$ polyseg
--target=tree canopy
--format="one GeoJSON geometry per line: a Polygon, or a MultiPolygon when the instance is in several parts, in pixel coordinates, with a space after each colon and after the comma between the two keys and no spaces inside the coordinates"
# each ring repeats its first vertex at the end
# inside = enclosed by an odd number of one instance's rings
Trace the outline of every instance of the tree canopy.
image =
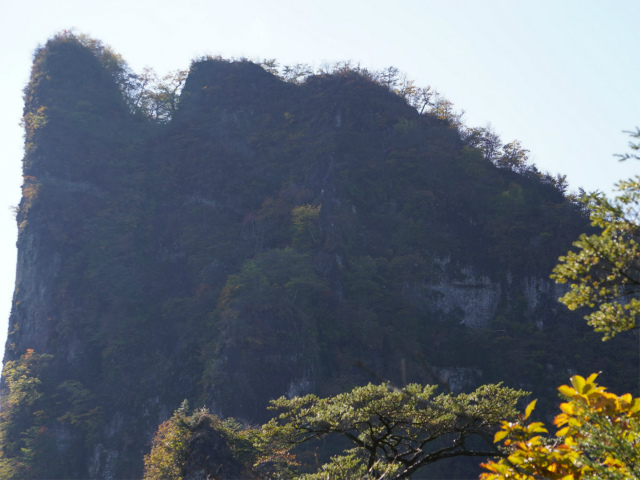
{"type": "Polygon", "coordinates": [[[408,478],[424,466],[443,459],[460,456],[486,457],[501,454],[489,444],[479,448],[471,439],[489,435],[501,420],[516,418],[516,401],[528,393],[497,385],[485,385],[468,394],[436,394],[437,386],[411,384],[402,389],[393,389],[388,384],[376,385],[370,384],[327,398],[310,395],[288,399],[283,397],[272,402],[272,409],[284,411],[262,428],[265,433],[283,445],[293,446],[332,435],[346,437],[354,447],[334,457],[315,474],[305,475],[306,479],[337,478],[408,478]]]}
{"type": "MultiPolygon", "coordinates": [[[[558,428],[555,439],[546,438],[541,434],[548,433],[542,422],[525,423],[503,421],[501,430],[495,435],[495,442],[503,441],[504,446],[509,454],[507,458],[482,464],[488,472],[481,476],[482,480],[497,480],[501,479],[532,480],[539,478],[572,480],[587,479],[609,479],[613,480],[640,478],[640,399],[628,394],[617,396],[595,382],[597,374],[592,374],[586,379],[578,375],[571,376],[571,386],[563,385],[558,389],[566,402],[560,405],[561,413],[555,417],[554,423],[558,428]]],[[[535,406],[535,400],[527,408],[523,420],[528,419],[535,406]]]]}
{"type": "MultiPolygon", "coordinates": [[[[583,200],[590,211],[592,225],[600,229],[599,233],[590,235],[584,234],[573,244],[577,249],[560,258],[560,262],[554,269],[552,278],[561,283],[569,283],[570,290],[559,300],[573,310],[582,307],[598,307],[596,311],[589,314],[585,317],[595,330],[604,334],[603,340],[609,339],[619,333],[638,328],[638,317],[640,313],[640,176],[633,179],[619,182],[617,186],[619,195],[611,200],[601,193],[595,193],[585,196],[583,200]]],[[[628,155],[621,158],[635,158],[628,155]]],[[[632,136],[640,136],[640,131],[632,136]]],[[[637,149],[637,145],[630,144],[637,149]]]]}

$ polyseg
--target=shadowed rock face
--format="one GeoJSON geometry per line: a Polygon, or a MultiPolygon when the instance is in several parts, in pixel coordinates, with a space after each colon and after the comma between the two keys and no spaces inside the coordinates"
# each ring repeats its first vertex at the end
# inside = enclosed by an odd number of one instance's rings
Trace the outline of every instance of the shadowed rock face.
{"type": "Polygon", "coordinates": [[[16,275],[16,287],[14,295],[14,306],[10,319],[10,328],[20,327],[13,336],[15,342],[25,345],[29,345],[35,350],[44,352],[52,330],[51,320],[55,281],[61,266],[61,255],[50,246],[42,234],[27,226],[26,231],[22,233],[18,253],[18,261],[16,275]]]}
{"type": "Polygon", "coordinates": [[[185,468],[185,480],[204,480],[212,478],[251,478],[242,464],[235,459],[223,435],[211,425],[206,418],[194,426],[188,449],[188,457],[185,468]]]}
{"type": "MultiPolygon", "coordinates": [[[[176,113],[169,123],[159,125],[129,111],[112,64],[73,38],[57,38],[37,53],[25,100],[25,188],[20,209],[17,278],[5,359],[6,370],[23,368],[35,387],[23,411],[11,406],[8,399],[22,387],[3,376],[2,409],[16,412],[2,419],[4,458],[22,462],[21,449],[28,444],[38,445],[30,471],[47,478],[138,478],[155,429],[185,398],[224,417],[232,415],[253,424],[269,419],[268,400],[284,395],[334,394],[372,379],[353,365],[358,359],[381,377],[399,381],[404,358],[409,382],[434,382],[413,354],[419,353],[461,389],[503,380],[555,402],[553,386],[566,382],[566,370],[595,371],[614,365],[621,375],[607,384],[613,388],[637,376],[633,347],[611,351],[588,333],[578,315],[570,315],[555,304],[558,293],[547,280],[551,267],[587,224],[574,205],[533,171],[523,174],[497,168],[462,140],[460,132],[446,121],[418,113],[385,87],[351,71],[312,77],[300,86],[286,83],[251,63],[207,60],[192,64],[176,113]],[[593,354],[576,359],[565,354],[586,346],[593,354]],[[577,341],[580,348],[556,348],[577,341]]],[[[217,435],[203,426],[189,462],[192,479],[215,472],[234,477],[241,466],[230,460],[217,435]]]]}

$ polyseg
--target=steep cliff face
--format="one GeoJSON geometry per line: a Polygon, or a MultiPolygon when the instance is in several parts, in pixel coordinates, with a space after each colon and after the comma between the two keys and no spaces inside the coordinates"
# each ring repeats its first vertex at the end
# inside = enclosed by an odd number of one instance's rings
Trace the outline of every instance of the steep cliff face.
{"type": "Polygon", "coordinates": [[[122,92],[124,74],[117,57],[71,36],[54,39],[38,52],[25,98],[25,185],[19,214],[18,273],[3,375],[1,437],[4,469],[16,478],[139,478],[153,431],[186,398],[217,413],[255,423],[269,418],[268,400],[282,395],[333,394],[371,379],[352,364],[358,359],[381,376],[400,381],[400,360],[405,360],[410,381],[433,382],[414,354],[419,353],[458,389],[502,380],[554,403],[552,387],[565,381],[567,369],[615,371],[608,385],[628,385],[636,375],[633,349],[614,352],[555,302],[560,292],[547,278],[552,265],[588,223],[575,206],[533,169],[518,173],[497,167],[464,142],[457,127],[434,115],[421,115],[382,85],[352,70],[311,77],[301,85],[287,83],[251,63],[209,59],[193,63],[172,121],[158,124],[136,114],[122,92]],[[566,354],[587,346],[594,354],[578,358],[566,354]],[[565,348],[571,341],[583,347],[565,348]]]}
{"type": "Polygon", "coordinates": [[[38,232],[35,228],[25,226],[20,238],[16,274],[16,286],[14,296],[14,306],[11,313],[10,326],[14,343],[29,345],[40,352],[45,349],[51,328],[48,321],[51,317],[53,304],[55,280],[61,266],[61,254],[49,245],[42,232],[38,232]]]}

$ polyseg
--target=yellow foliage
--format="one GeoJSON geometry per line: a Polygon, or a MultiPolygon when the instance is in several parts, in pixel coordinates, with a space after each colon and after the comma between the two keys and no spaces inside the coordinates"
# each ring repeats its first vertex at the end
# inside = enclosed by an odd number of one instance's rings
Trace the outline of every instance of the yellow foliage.
{"type": "MultiPolygon", "coordinates": [[[[592,374],[586,379],[578,375],[571,377],[571,386],[563,385],[558,389],[568,401],[560,405],[561,413],[555,417],[554,424],[559,428],[555,440],[541,437],[539,433],[547,432],[539,421],[530,424],[502,422],[502,428],[494,437],[496,443],[502,440],[510,456],[497,461],[490,461],[481,465],[489,472],[481,475],[482,480],[514,479],[527,480],[538,478],[572,480],[592,478],[608,478],[615,479],[640,478],[640,398],[634,398],[629,394],[620,396],[607,392],[605,387],[598,386],[595,382],[597,374],[592,374]]],[[[528,418],[535,404],[531,403],[527,408],[524,419],[528,418]]]]}

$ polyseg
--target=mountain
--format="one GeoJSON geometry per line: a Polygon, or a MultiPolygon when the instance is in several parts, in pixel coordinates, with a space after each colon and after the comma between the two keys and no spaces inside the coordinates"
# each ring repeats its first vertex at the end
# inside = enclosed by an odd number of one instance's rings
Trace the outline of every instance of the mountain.
{"type": "Polygon", "coordinates": [[[549,279],[551,268],[588,224],[584,211],[566,192],[562,182],[517,161],[509,161],[508,151],[497,158],[441,102],[421,113],[387,83],[364,69],[340,68],[289,82],[251,61],[205,58],[193,61],[179,96],[157,96],[155,116],[140,106],[152,97],[119,57],[97,41],[61,33],[36,52],[31,78],[25,90],[25,144],[23,197],[17,216],[19,230],[17,277],[2,379],[1,470],[4,478],[139,478],[154,430],[185,400],[252,425],[269,419],[268,401],[281,395],[336,394],[373,379],[353,362],[359,361],[380,377],[402,382],[402,364],[409,382],[434,383],[422,361],[432,366],[456,392],[497,381],[533,392],[542,411],[556,405],[555,388],[572,372],[604,371],[602,383],[619,390],[637,390],[638,352],[631,336],[613,345],[601,342],[580,317],[555,302],[564,290],[549,279]]]}

